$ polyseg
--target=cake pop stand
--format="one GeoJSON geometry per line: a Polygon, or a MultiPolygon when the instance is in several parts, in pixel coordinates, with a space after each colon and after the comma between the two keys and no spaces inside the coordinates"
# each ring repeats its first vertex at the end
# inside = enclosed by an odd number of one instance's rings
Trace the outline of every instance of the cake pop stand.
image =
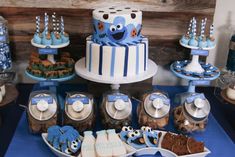
{"type": "MultiPolygon", "coordinates": [[[[48,89],[52,92],[56,94],[58,99],[60,98],[60,97],[57,92],[57,89],[59,82],[67,81],[75,77],[76,74],[74,73],[71,75],[59,78],[53,78],[51,79],[40,77],[35,76],[31,74],[25,70],[25,75],[34,80],[39,81],[38,84],[34,85],[34,90],[48,89]]],[[[38,52],[39,54],[43,54],[47,55],[47,59],[53,63],[57,62],[54,59],[54,55],[56,55],[58,54],[58,50],[59,48],[63,48],[69,45],[70,42],[65,43],[58,45],[43,45],[34,43],[32,38],[31,43],[32,45],[38,48],[38,52]]],[[[60,107],[63,108],[63,104],[60,104],[60,107]]]]}
{"type": "MultiPolygon", "coordinates": [[[[181,71],[176,71],[174,67],[174,62],[170,67],[171,71],[178,77],[185,79],[189,81],[188,86],[188,91],[185,93],[183,93],[176,95],[175,99],[176,103],[180,103],[184,102],[185,98],[193,93],[195,93],[195,87],[198,85],[202,85],[206,86],[209,85],[212,80],[214,80],[220,76],[220,72],[218,71],[214,72],[213,75],[209,76],[207,75],[205,78],[204,73],[206,70],[206,69],[202,67],[202,63],[199,62],[199,56],[208,56],[209,52],[209,50],[214,48],[216,46],[208,48],[191,47],[193,46],[184,45],[180,40],[180,45],[184,46],[182,47],[190,48],[191,50],[192,60],[190,61],[185,61],[187,62],[186,64],[181,71]],[[182,71],[190,72],[192,73],[191,75],[187,75],[182,71]],[[202,74],[203,74],[201,77],[193,75],[197,73],[202,74]]],[[[213,68],[211,69],[217,69],[217,68],[211,65],[209,66],[213,68]]]]}
{"type": "Polygon", "coordinates": [[[76,62],[75,66],[75,70],[77,74],[78,75],[85,79],[95,82],[107,84],[111,84],[111,88],[114,90],[118,90],[120,86],[120,84],[126,84],[130,83],[139,82],[147,79],[152,77],[156,74],[158,66],[157,68],[157,66],[153,61],[149,59],[148,62],[148,67],[147,71],[137,76],[125,77],[118,77],[112,78],[114,77],[103,76],[89,72],[86,68],[85,65],[85,57],[76,62]]]}

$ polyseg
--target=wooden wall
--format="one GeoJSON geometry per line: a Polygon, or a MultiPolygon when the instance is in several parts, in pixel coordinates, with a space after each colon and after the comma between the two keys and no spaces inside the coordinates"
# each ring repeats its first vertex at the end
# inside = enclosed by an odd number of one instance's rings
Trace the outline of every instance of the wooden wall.
{"type": "Polygon", "coordinates": [[[162,65],[167,67],[172,61],[185,59],[189,57],[188,50],[181,47],[178,43],[180,36],[186,31],[189,19],[194,16],[198,18],[202,18],[207,17],[210,24],[212,22],[215,10],[216,0],[125,0],[48,0],[48,1],[42,0],[2,0],[0,3],[0,15],[4,16],[9,21],[9,31],[12,44],[14,59],[18,63],[27,62],[29,53],[37,50],[29,44],[35,30],[35,16],[39,15],[43,16],[44,12],[48,12],[50,14],[53,12],[57,12],[57,14],[64,16],[66,31],[71,35],[71,45],[67,48],[77,59],[85,55],[85,37],[92,33],[91,20],[92,19],[91,15],[92,9],[105,6],[130,5],[143,10],[143,29],[142,34],[148,37],[150,41],[150,58],[154,60],[157,64],[162,65]]]}

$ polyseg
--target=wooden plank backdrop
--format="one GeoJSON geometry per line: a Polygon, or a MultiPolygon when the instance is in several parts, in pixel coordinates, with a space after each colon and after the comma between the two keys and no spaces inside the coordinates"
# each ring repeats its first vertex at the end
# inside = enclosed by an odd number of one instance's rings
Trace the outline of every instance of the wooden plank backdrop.
{"type": "MultiPolygon", "coordinates": [[[[93,9],[106,6],[118,6],[122,5],[135,7],[139,9],[143,10],[143,27],[142,34],[149,38],[150,44],[149,57],[159,65],[168,67],[169,64],[176,60],[180,60],[189,58],[188,50],[182,47],[178,44],[179,38],[186,32],[189,20],[194,16],[199,19],[206,17],[211,25],[213,18],[216,4],[216,0],[138,0],[127,0],[129,1],[121,0],[52,0],[48,1],[42,0],[0,0],[0,15],[7,19],[9,24],[9,31],[14,61],[20,64],[28,61],[29,54],[37,49],[30,45],[30,41],[35,31],[35,16],[39,15],[43,16],[45,11],[50,14],[54,12],[64,16],[66,30],[70,35],[71,42],[70,46],[65,49],[71,52],[76,59],[80,58],[85,55],[85,38],[92,33],[92,26],[91,24],[92,18],[91,14],[93,9]]],[[[151,79],[146,82],[150,83],[151,79]]]]}

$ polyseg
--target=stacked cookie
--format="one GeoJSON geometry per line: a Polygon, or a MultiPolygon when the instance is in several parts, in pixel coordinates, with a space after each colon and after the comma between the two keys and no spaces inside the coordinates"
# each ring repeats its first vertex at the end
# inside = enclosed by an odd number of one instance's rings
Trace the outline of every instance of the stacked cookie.
{"type": "Polygon", "coordinates": [[[57,59],[57,62],[54,64],[48,60],[47,60],[45,55],[39,55],[38,53],[34,52],[32,54],[31,52],[29,65],[27,68],[27,72],[34,76],[39,77],[41,77],[49,79],[62,78],[70,75],[73,74],[74,70],[74,65],[75,61],[71,58],[70,53],[66,52],[61,53],[57,59]]]}

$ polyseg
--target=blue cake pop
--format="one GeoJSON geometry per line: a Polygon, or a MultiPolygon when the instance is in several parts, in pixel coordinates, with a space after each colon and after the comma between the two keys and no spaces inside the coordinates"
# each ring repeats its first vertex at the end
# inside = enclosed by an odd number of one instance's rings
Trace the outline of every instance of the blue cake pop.
{"type": "Polygon", "coordinates": [[[207,37],[207,45],[210,49],[210,47],[214,47],[215,45],[215,40],[213,36],[214,32],[214,27],[212,24],[210,27],[210,34],[208,39],[207,37]]]}
{"type": "Polygon", "coordinates": [[[201,48],[206,48],[207,46],[207,42],[205,37],[203,37],[199,42],[198,46],[201,48]]]}
{"type": "Polygon", "coordinates": [[[44,45],[48,45],[46,46],[51,45],[52,45],[52,40],[50,34],[45,35],[42,39],[42,44],[44,45]]]}

